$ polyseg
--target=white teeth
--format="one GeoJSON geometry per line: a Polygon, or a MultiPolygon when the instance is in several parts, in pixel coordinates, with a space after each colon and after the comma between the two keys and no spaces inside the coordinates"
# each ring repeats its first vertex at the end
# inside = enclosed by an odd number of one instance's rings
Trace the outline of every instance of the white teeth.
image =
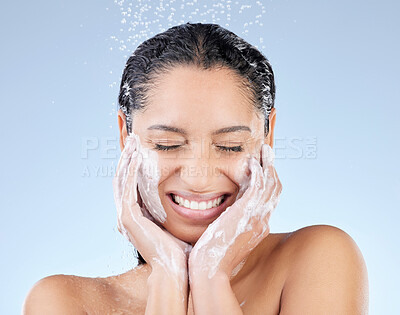
{"type": "Polygon", "coordinates": [[[197,210],[199,209],[199,205],[198,202],[194,201],[191,201],[190,204],[190,209],[197,210]]]}
{"type": "Polygon", "coordinates": [[[199,205],[199,210],[205,210],[207,206],[207,203],[203,201],[204,202],[200,202],[199,205]]]}
{"type": "Polygon", "coordinates": [[[172,194],[173,196],[173,200],[181,206],[187,208],[195,210],[204,210],[219,206],[220,205],[223,198],[222,196],[213,200],[208,201],[208,202],[203,201],[201,202],[194,201],[190,201],[174,194],[172,194]]]}
{"type": "Polygon", "coordinates": [[[218,199],[215,199],[211,202],[213,202],[212,207],[216,207],[217,205],[218,199]]]}
{"type": "Polygon", "coordinates": [[[184,200],[183,205],[182,203],[182,199],[184,198],[181,198],[180,206],[181,205],[182,205],[187,208],[190,208],[190,202],[188,200],[184,200]]]}

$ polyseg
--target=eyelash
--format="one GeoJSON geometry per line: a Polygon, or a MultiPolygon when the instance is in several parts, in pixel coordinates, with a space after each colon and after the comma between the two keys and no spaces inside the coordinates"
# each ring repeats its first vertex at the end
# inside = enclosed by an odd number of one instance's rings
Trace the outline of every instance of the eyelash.
{"type": "MultiPolygon", "coordinates": [[[[243,147],[241,146],[225,147],[227,146],[217,146],[219,145],[215,146],[221,151],[228,152],[241,152],[243,151],[243,147]]],[[[165,145],[156,144],[155,145],[154,149],[161,151],[168,151],[176,149],[180,147],[181,147],[181,145],[163,146],[165,145]]]]}
{"type": "Polygon", "coordinates": [[[243,151],[243,147],[241,146],[235,146],[231,147],[219,146],[217,144],[216,148],[217,146],[219,150],[229,152],[241,152],[243,151]]]}
{"type": "Polygon", "coordinates": [[[182,145],[163,146],[165,145],[156,144],[155,145],[154,149],[161,151],[167,151],[175,149],[180,147],[182,145]]]}

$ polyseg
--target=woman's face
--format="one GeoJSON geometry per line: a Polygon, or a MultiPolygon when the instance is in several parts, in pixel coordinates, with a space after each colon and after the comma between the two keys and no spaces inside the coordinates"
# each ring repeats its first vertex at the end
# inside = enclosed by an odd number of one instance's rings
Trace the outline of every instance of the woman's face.
{"type": "MultiPolygon", "coordinates": [[[[143,146],[158,152],[158,164],[161,174],[159,185],[159,196],[168,218],[163,225],[171,234],[188,243],[194,244],[209,225],[229,206],[233,204],[239,191],[238,174],[241,165],[250,153],[259,159],[261,145],[267,142],[271,147],[275,116],[273,110],[270,116],[270,132],[268,137],[264,139],[264,118],[254,107],[238,86],[237,79],[232,70],[226,69],[201,70],[191,66],[180,66],[161,76],[158,85],[149,98],[145,112],[135,112],[132,122],[132,131],[138,135],[143,146]],[[189,201],[207,200],[206,205],[210,205],[209,201],[223,195],[225,200],[221,209],[211,217],[203,218],[187,217],[177,210],[173,195],[182,197],[189,201]]],[[[126,135],[124,123],[120,123],[121,137],[126,135]]],[[[119,116],[124,116],[120,110],[119,116]]]]}

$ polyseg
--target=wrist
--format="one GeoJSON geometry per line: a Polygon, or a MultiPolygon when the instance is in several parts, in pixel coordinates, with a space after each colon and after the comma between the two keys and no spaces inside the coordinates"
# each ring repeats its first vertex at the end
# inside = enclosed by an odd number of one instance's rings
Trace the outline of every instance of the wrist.
{"type": "Polygon", "coordinates": [[[202,287],[206,286],[212,289],[219,287],[221,285],[225,285],[230,283],[229,276],[224,272],[220,271],[212,272],[212,273],[208,270],[198,268],[189,269],[189,277],[191,289],[194,286],[202,286],[202,287]]]}
{"type": "Polygon", "coordinates": [[[192,279],[207,280],[218,279],[215,281],[221,281],[225,278],[229,278],[228,272],[222,268],[218,268],[214,266],[208,266],[200,265],[193,263],[189,263],[188,274],[189,272],[188,276],[192,279]]]}
{"type": "Polygon", "coordinates": [[[147,281],[150,285],[154,283],[174,282],[179,284],[181,286],[188,282],[188,275],[186,266],[176,265],[172,268],[168,268],[165,266],[157,265],[151,267],[151,271],[147,281]]]}

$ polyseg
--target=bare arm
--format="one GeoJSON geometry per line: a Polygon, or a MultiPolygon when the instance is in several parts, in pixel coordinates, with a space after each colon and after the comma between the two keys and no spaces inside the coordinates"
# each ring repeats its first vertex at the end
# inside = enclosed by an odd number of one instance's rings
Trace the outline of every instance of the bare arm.
{"type": "Polygon", "coordinates": [[[211,279],[208,279],[207,275],[200,277],[191,278],[190,286],[192,291],[194,310],[196,315],[222,314],[237,315],[242,315],[243,313],[238,301],[231,288],[229,279],[226,274],[220,273],[215,276],[211,279]]]}
{"type": "Polygon", "coordinates": [[[180,279],[173,279],[167,276],[163,270],[153,269],[153,270],[147,281],[148,289],[148,296],[146,310],[146,315],[162,315],[166,314],[187,315],[188,290],[187,276],[183,284],[180,279]]]}
{"type": "Polygon", "coordinates": [[[296,257],[284,287],[281,300],[281,314],[327,314],[358,314],[363,315],[368,314],[368,282],[366,266],[360,251],[351,237],[343,231],[335,227],[322,225],[305,228],[298,231],[292,237],[297,244],[302,244],[295,248],[296,257]]]}

